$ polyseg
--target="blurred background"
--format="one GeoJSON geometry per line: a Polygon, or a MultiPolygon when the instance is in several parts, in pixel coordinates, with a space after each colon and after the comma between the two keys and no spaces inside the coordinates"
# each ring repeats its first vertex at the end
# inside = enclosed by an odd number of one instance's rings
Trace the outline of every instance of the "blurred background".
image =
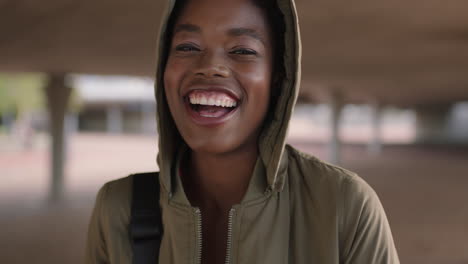
{"type": "MultiPolygon", "coordinates": [[[[306,152],[359,173],[377,192],[386,210],[402,263],[468,264],[468,0],[317,0],[313,1],[297,0],[303,39],[303,73],[300,97],[291,124],[288,137],[289,143],[306,152]]],[[[82,263],[87,226],[97,190],[104,182],[138,172],[158,170],[155,160],[158,151],[153,86],[154,81],[156,33],[165,1],[159,0],[80,0],[0,0],[0,263],[82,263]]]]}

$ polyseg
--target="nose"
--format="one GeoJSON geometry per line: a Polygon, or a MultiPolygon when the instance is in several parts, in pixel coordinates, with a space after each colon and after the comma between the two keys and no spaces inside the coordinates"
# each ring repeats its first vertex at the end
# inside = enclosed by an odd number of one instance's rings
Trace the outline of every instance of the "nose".
{"type": "Polygon", "coordinates": [[[209,78],[214,78],[218,77],[225,78],[229,77],[231,73],[229,67],[227,67],[222,55],[221,54],[207,53],[200,57],[200,60],[195,70],[195,75],[204,77],[209,78]]]}

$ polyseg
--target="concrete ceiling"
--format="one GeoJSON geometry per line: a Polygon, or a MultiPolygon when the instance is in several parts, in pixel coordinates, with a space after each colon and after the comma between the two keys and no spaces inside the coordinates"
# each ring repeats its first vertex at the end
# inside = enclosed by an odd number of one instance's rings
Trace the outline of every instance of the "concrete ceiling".
{"type": "MultiPolygon", "coordinates": [[[[297,0],[303,39],[303,77],[301,95],[302,100],[325,100],[331,94],[339,94],[349,102],[379,101],[388,104],[406,106],[422,104],[445,103],[468,99],[468,0],[356,0],[352,1],[336,0],[297,0]]],[[[0,0],[0,71],[30,71],[91,73],[102,74],[151,75],[155,72],[155,52],[156,34],[164,1],[148,0],[131,1],[127,0],[0,0]]]]}

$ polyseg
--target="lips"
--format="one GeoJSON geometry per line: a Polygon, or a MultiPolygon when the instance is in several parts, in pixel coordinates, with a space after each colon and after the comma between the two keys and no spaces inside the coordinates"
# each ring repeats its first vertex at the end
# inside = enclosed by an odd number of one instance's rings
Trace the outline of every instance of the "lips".
{"type": "Polygon", "coordinates": [[[195,89],[188,92],[184,98],[186,109],[192,119],[196,124],[208,126],[221,124],[229,120],[234,114],[238,108],[240,101],[237,97],[228,91],[220,89],[195,89]]]}

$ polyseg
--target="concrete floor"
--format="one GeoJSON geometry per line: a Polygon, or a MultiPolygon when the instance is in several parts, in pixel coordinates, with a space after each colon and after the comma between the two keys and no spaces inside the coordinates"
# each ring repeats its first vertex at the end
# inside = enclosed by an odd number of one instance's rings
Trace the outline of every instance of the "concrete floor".
{"type": "MultiPolygon", "coordinates": [[[[92,134],[75,136],[71,138],[67,170],[67,192],[63,202],[53,205],[46,204],[46,196],[48,183],[47,172],[48,159],[45,144],[40,144],[31,150],[26,152],[16,149],[0,150],[0,263],[78,263],[82,263],[87,224],[97,189],[106,181],[124,176],[132,172],[155,170],[156,140],[152,137],[130,136],[105,136],[92,134]]],[[[344,149],[343,166],[359,173],[376,191],[381,199],[387,213],[402,263],[447,264],[468,264],[468,151],[460,149],[438,149],[415,147],[386,147],[380,157],[374,157],[367,154],[364,148],[356,146],[346,146],[344,149]]],[[[326,157],[325,149],[320,145],[292,139],[292,144],[300,149],[322,158],[326,157]]]]}

